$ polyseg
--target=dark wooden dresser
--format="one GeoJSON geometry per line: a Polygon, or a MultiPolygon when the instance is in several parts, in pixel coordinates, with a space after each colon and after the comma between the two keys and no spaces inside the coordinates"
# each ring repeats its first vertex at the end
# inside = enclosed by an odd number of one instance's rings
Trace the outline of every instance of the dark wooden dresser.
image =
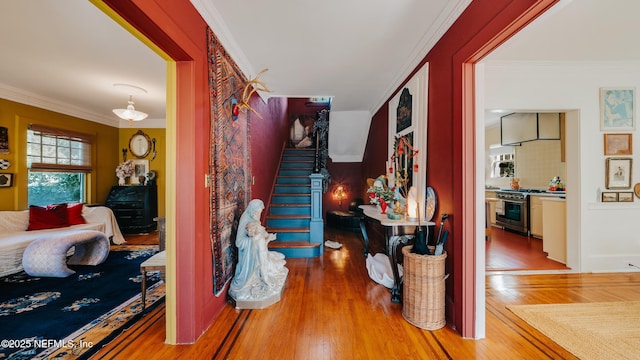
{"type": "Polygon", "coordinates": [[[122,233],[127,234],[148,233],[156,230],[157,223],[154,220],[158,213],[157,206],[157,186],[153,185],[147,186],[113,186],[104,205],[112,209],[122,233]]]}

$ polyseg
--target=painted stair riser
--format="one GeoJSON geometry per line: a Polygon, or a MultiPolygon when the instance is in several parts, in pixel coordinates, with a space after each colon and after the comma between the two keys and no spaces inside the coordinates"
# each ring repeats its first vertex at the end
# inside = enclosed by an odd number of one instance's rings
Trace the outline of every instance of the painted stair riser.
{"type": "Polygon", "coordinates": [[[281,164],[281,168],[284,169],[296,168],[299,169],[307,169],[312,170],[314,166],[314,162],[303,162],[296,161],[292,162],[282,162],[281,164]]]}
{"type": "Polygon", "coordinates": [[[290,149],[285,149],[284,154],[284,155],[295,154],[302,155],[300,154],[315,156],[315,150],[313,149],[294,149],[288,148],[290,149]]]}
{"type": "Polygon", "coordinates": [[[310,204],[311,202],[311,197],[309,196],[272,196],[272,203],[275,204],[310,204]]]}
{"type": "Polygon", "coordinates": [[[300,207],[292,206],[271,206],[269,214],[274,215],[304,215],[311,216],[311,210],[310,206],[304,206],[300,207]]]}
{"type": "Polygon", "coordinates": [[[269,233],[274,232],[276,233],[276,240],[279,241],[284,242],[291,241],[289,242],[298,241],[309,241],[310,239],[310,233],[308,232],[283,232],[271,231],[268,227],[267,230],[269,233]]]}
{"type": "Polygon", "coordinates": [[[295,184],[306,185],[310,185],[310,179],[307,174],[307,176],[291,177],[278,177],[277,182],[276,180],[276,185],[287,184],[295,184]]]}
{"type": "Polygon", "coordinates": [[[283,169],[281,168],[278,173],[279,176],[308,176],[312,173],[311,172],[310,170],[302,169],[283,169]]]}
{"type": "Polygon", "coordinates": [[[310,193],[310,185],[308,186],[300,186],[280,185],[276,185],[275,190],[274,188],[274,193],[279,194],[304,194],[309,195],[310,193]]]}
{"type": "Polygon", "coordinates": [[[275,219],[267,219],[267,227],[274,228],[309,228],[310,224],[310,219],[286,218],[279,218],[275,219]]]}
{"type": "Polygon", "coordinates": [[[321,255],[319,248],[306,248],[302,249],[298,248],[291,249],[285,248],[279,248],[277,249],[272,249],[269,251],[277,251],[283,254],[287,258],[308,258],[317,257],[321,255]]]}
{"type": "Polygon", "coordinates": [[[308,258],[322,256],[322,246],[311,247],[295,244],[301,242],[309,242],[311,238],[309,231],[279,231],[277,230],[298,228],[309,229],[310,225],[311,207],[310,187],[311,181],[309,177],[313,171],[315,159],[315,151],[311,149],[286,149],[284,153],[276,182],[276,186],[272,195],[272,200],[269,215],[302,215],[310,217],[305,219],[289,218],[267,218],[267,231],[276,233],[276,240],[280,245],[269,250],[282,252],[286,258],[308,258]],[[291,186],[293,185],[305,185],[303,186],[291,186]]]}
{"type": "Polygon", "coordinates": [[[282,159],[284,162],[293,161],[311,162],[313,163],[315,159],[314,156],[307,156],[295,154],[287,155],[285,154],[282,159]]]}

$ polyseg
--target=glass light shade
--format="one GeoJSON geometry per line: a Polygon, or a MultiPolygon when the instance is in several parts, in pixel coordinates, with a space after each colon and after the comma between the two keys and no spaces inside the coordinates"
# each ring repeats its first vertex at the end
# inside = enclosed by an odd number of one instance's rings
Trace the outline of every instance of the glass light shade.
{"type": "Polygon", "coordinates": [[[140,121],[148,117],[148,114],[140,111],[135,110],[133,101],[131,96],[129,102],[128,100],[128,105],[126,109],[113,109],[112,111],[119,117],[124,120],[135,121],[140,121]]]}
{"type": "Polygon", "coordinates": [[[347,198],[347,194],[346,191],[342,185],[339,185],[334,192],[334,198],[338,200],[343,200],[347,198]]]}

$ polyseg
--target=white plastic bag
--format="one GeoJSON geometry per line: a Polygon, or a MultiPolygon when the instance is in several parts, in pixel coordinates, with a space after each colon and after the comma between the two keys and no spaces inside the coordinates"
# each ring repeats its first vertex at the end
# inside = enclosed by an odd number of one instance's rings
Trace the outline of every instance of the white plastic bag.
{"type": "MultiPolygon", "coordinates": [[[[374,255],[368,254],[366,261],[366,265],[370,278],[376,282],[383,285],[388,288],[392,288],[394,284],[394,277],[391,264],[389,259],[387,255],[380,253],[374,255]]],[[[403,274],[402,269],[399,265],[398,270],[401,278],[403,274]]]]}

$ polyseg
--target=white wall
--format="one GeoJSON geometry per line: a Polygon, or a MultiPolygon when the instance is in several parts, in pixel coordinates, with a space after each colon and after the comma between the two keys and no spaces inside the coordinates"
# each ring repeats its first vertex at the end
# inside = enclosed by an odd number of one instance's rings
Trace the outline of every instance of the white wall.
{"type": "Polygon", "coordinates": [[[328,146],[329,156],[333,162],[362,162],[372,117],[370,111],[332,111],[330,115],[328,141],[328,146]]]}
{"type": "MultiPolygon", "coordinates": [[[[599,114],[599,88],[604,87],[640,87],[640,62],[507,62],[489,61],[484,64],[484,103],[486,109],[506,109],[516,111],[567,111],[567,167],[568,243],[568,266],[583,272],[637,271],[629,266],[629,261],[640,267],[640,199],[635,198],[633,203],[600,203],[600,194],[605,188],[605,157],[603,153],[603,133],[600,129],[599,114]]],[[[640,163],[632,167],[632,185],[640,181],[640,163]]],[[[640,143],[637,139],[633,143],[633,160],[640,154],[640,143]]],[[[638,130],[630,131],[636,138],[638,130]]]]}

